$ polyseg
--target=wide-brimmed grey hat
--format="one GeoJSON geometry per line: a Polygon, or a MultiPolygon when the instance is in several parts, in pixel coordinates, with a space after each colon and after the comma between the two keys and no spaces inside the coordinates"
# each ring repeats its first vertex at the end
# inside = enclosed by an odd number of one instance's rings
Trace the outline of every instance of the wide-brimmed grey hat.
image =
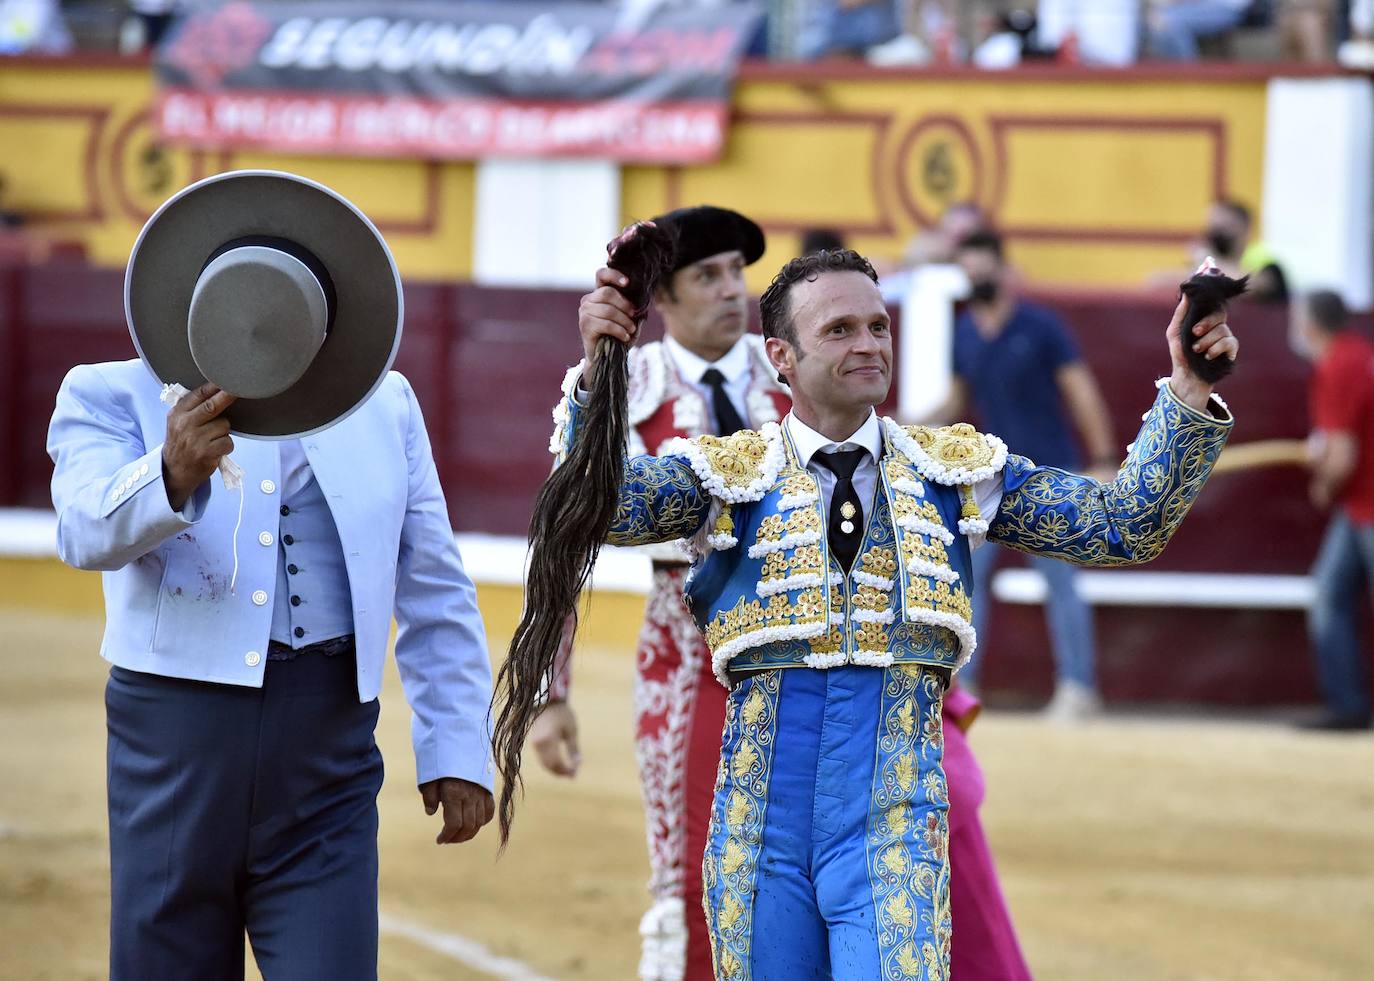
{"type": "Polygon", "coordinates": [[[159,380],[193,389],[208,381],[240,397],[226,412],[233,433],[283,440],[321,430],[347,416],[376,390],[393,363],[401,338],[403,311],[400,277],[386,242],[365,215],[339,194],[314,181],[284,172],[247,170],[219,174],[189,185],[162,205],[143,227],[131,254],[125,277],[125,313],[137,353],[159,380]]]}

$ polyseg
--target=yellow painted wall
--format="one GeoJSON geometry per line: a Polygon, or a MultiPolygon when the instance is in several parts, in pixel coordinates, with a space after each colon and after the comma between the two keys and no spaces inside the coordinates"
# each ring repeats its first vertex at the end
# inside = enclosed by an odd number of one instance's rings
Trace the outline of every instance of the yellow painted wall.
{"type": "MultiPolygon", "coordinates": [[[[1266,86],[1264,78],[1167,77],[1124,73],[786,75],[776,70],[747,72],[738,85],[727,154],[716,164],[696,168],[624,167],[621,216],[628,222],[678,205],[708,202],[735,207],[758,219],[770,235],[770,252],[751,272],[756,288],[794,251],[802,227],[826,224],[844,229],[854,247],[877,257],[897,258],[912,235],[951,202],[971,197],[986,206],[1007,235],[1013,259],[1031,281],[1091,286],[1137,286],[1150,271],[1179,264],[1214,192],[1258,206],[1261,194],[1266,86]]],[[[470,273],[474,183],[472,164],[163,150],[155,144],[146,114],[153,88],[147,66],[18,60],[0,70],[0,169],[7,177],[7,206],[40,214],[40,232],[81,240],[96,263],[121,265],[143,219],[159,201],[196,176],[231,167],[262,166],[295,170],[334,186],[373,216],[391,242],[404,275],[417,278],[466,278],[470,273]]]]}
{"type": "Polygon", "coordinates": [[[21,59],[0,66],[0,171],[6,178],[4,205],[24,213],[39,213],[34,225],[44,236],[80,240],[96,264],[122,266],[142,224],[161,201],[192,180],[227,169],[255,167],[289,170],[318,180],[338,190],[364,210],[382,229],[405,276],[424,279],[465,278],[471,271],[474,169],[470,162],[284,156],[250,152],[195,152],[157,146],[148,115],[153,89],[149,68],[140,64],[88,64],[21,59]]]}
{"type": "Polygon", "coordinates": [[[986,207],[1007,235],[1012,257],[1030,280],[1065,285],[1107,286],[1138,285],[1151,271],[1185,262],[1187,237],[1196,233],[1215,190],[1258,208],[1261,196],[1266,88],[1265,80],[1166,80],[1095,73],[1083,79],[1073,75],[1010,77],[995,74],[931,77],[889,74],[813,81],[755,79],[739,86],[728,155],[716,164],[668,175],[658,168],[626,168],[623,197],[626,214],[639,217],[665,206],[710,202],[740,208],[770,230],[770,250],[755,270],[756,287],[795,251],[802,226],[833,225],[847,228],[850,244],[869,255],[897,259],[912,236],[952,202],[971,198],[986,207]]]}

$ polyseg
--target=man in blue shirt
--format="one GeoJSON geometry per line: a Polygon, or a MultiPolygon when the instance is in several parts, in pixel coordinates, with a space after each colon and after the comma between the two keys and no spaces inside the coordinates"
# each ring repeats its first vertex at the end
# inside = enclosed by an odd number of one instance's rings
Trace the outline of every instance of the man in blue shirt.
{"type": "MultiPolygon", "coordinates": [[[[1104,477],[1116,471],[1118,461],[1105,404],[1097,385],[1066,326],[1053,311],[1020,299],[1014,292],[998,235],[984,230],[967,238],[956,255],[972,286],[969,307],[957,320],[954,336],[954,403],[946,411],[958,418],[970,406],[986,429],[1000,434],[1011,450],[1042,465],[1104,477]],[[1075,428],[1088,454],[1086,462],[1075,438],[1075,428]]],[[[1049,709],[1052,716],[1071,719],[1098,709],[1092,612],[1077,592],[1073,567],[1046,556],[1029,556],[1030,564],[1045,576],[1049,589],[1046,610],[1057,674],[1056,692],[1049,709]]],[[[988,583],[999,552],[985,548],[974,553],[975,629],[982,633],[989,606],[988,583]]],[[[977,684],[979,657],[964,669],[965,684],[977,684]]]]}

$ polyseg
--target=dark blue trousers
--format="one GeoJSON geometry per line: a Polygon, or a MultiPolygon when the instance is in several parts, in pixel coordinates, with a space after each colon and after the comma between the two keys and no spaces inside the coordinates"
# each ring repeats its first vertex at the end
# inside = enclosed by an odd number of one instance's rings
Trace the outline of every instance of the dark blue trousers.
{"type": "Polygon", "coordinates": [[[245,929],[265,981],[377,978],[377,796],[383,780],[383,763],[374,739],[379,703],[358,703],[354,656],[347,652],[332,657],[310,652],[290,661],[269,661],[262,689],[180,680],[112,668],[106,694],[108,737],[107,761],[112,884],[111,977],[115,981],[243,979],[245,929]]]}

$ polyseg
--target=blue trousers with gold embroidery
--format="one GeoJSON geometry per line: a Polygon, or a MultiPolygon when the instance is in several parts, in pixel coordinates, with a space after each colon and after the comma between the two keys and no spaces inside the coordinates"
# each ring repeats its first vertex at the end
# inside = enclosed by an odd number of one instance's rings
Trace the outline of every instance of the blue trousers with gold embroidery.
{"type": "Polygon", "coordinates": [[[950,928],[948,895],[947,798],[942,766],[941,681],[923,668],[846,666],[825,670],[802,668],[774,670],[748,676],[731,691],[704,867],[705,903],[717,978],[757,981],[943,979],[947,977],[950,928]]]}

